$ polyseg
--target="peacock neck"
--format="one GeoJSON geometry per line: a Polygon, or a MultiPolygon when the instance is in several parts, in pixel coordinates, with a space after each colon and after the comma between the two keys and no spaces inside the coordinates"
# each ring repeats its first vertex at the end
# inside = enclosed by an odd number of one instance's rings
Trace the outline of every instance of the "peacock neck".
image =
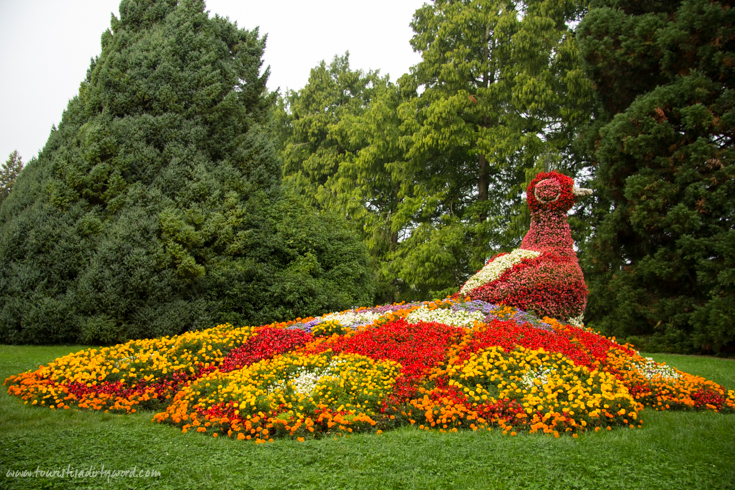
{"type": "Polygon", "coordinates": [[[565,213],[545,210],[532,212],[532,220],[530,228],[523,240],[521,246],[522,249],[532,250],[540,252],[550,252],[563,257],[572,257],[576,258],[576,254],[573,248],[573,241],[565,213]]]}

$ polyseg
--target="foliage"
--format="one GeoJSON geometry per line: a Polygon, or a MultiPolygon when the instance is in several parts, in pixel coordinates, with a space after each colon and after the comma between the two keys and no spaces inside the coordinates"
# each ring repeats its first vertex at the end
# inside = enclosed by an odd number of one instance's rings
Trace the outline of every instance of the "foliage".
{"type": "Polygon", "coordinates": [[[259,323],[355,306],[373,295],[366,254],[357,239],[336,216],[317,216],[281,187],[281,166],[272,145],[268,124],[275,96],[266,92],[267,70],[261,70],[265,40],[255,31],[240,30],[226,19],[208,16],[203,2],[195,0],[123,0],[119,17],[102,36],[102,55],[92,62],[88,74],[38,158],[29,164],[0,210],[0,339],[5,342],[62,342],[117,343],[127,339],[172,335],[222,322],[259,323]]]}
{"type": "MultiPolygon", "coordinates": [[[[489,253],[517,245],[530,219],[524,208],[522,193],[539,164],[573,155],[572,143],[591,106],[591,86],[582,71],[570,23],[582,13],[582,3],[533,1],[522,3],[475,0],[458,2],[437,1],[423,6],[414,14],[412,47],[422,55],[422,61],[394,84],[376,74],[349,70],[347,56],[313,69],[306,88],[285,95],[278,118],[287,128],[280,142],[286,175],[299,183],[299,189],[312,204],[345,213],[355,224],[375,261],[379,302],[441,298],[453,292],[485,262],[489,253]]],[[[580,168],[575,156],[566,168],[574,175],[580,168]]]]}
{"type": "MultiPolygon", "coordinates": [[[[412,83],[424,89],[413,105],[419,115],[409,155],[422,165],[439,155],[447,157],[459,173],[472,177],[468,183],[477,194],[466,211],[481,223],[475,233],[485,241],[477,246],[485,248],[488,241],[496,247],[515,246],[528,225],[528,214],[523,215],[521,195],[531,178],[540,156],[556,153],[568,156],[577,125],[586,117],[591,86],[582,71],[572,31],[568,25],[582,13],[583,3],[538,1],[510,2],[481,0],[456,2],[438,0],[416,11],[412,25],[416,34],[412,40],[413,48],[422,53],[423,60],[414,68],[412,83]]],[[[427,188],[430,195],[437,195],[438,188],[427,188]]]]}
{"type": "Polygon", "coordinates": [[[7,161],[0,168],[0,206],[10,193],[17,178],[23,168],[23,163],[21,157],[16,150],[11,153],[7,161]]]}
{"type": "Polygon", "coordinates": [[[396,276],[401,272],[391,268],[401,233],[407,226],[406,219],[397,217],[402,193],[411,187],[411,182],[404,179],[400,165],[402,154],[397,139],[400,135],[396,110],[403,99],[398,88],[376,72],[365,72],[350,69],[348,53],[336,58],[328,65],[323,62],[312,70],[307,85],[299,91],[291,91],[281,98],[275,117],[279,138],[279,151],[284,163],[284,176],[312,206],[346,215],[365,243],[373,259],[373,269],[378,285],[377,295],[380,301],[394,301],[402,286],[396,276]]]}
{"type": "Polygon", "coordinates": [[[379,86],[386,83],[376,72],[365,73],[360,70],[350,70],[348,51],[344,56],[335,56],[329,66],[323,61],[311,71],[307,85],[303,89],[286,93],[277,112],[278,129],[280,133],[281,156],[284,162],[284,175],[297,184],[311,204],[323,208],[329,198],[331,182],[341,165],[353,155],[355,150],[347,138],[335,128],[347,118],[358,116],[364,113],[379,86]]]}
{"type": "Polygon", "coordinates": [[[224,269],[219,279],[221,286],[209,292],[213,300],[222,301],[224,319],[233,324],[262,323],[344,309],[369,302],[374,292],[369,260],[364,246],[354,232],[348,229],[343,218],[331,212],[317,213],[287,188],[285,195],[264,212],[274,224],[274,231],[268,242],[261,241],[258,248],[253,247],[244,261],[235,261],[232,268],[224,269]]]}
{"type": "Polygon", "coordinates": [[[729,2],[694,0],[675,2],[633,2],[616,0],[594,2],[579,28],[581,49],[609,122],[599,129],[596,145],[599,163],[594,175],[600,216],[592,242],[583,250],[584,266],[591,292],[587,321],[609,334],[630,339],[652,349],[686,352],[730,353],[735,347],[735,281],[735,236],[731,215],[735,202],[735,155],[733,146],[735,45],[733,39],[735,11],[729,2]]]}

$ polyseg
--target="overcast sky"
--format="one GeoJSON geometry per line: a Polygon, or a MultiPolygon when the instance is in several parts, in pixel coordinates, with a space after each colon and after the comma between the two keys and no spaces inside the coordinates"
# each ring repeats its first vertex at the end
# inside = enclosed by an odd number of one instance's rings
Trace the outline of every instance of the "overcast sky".
{"type": "MultiPolygon", "coordinates": [[[[3,27],[0,31],[0,162],[5,162],[12,151],[17,148],[25,163],[43,148],[53,124],[58,124],[69,100],[76,94],[89,66],[90,59],[101,53],[100,36],[109,27],[111,13],[119,17],[118,0],[0,0],[0,17],[3,27]]],[[[271,67],[270,89],[300,89],[307,82],[310,69],[323,60],[330,61],[335,55],[350,51],[350,64],[353,69],[379,69],[394,81],[420,60],[409,44],[412,33],[409,25],[414,12],[426,0],[373,0],[366,2],[335,0],[207,0],[210,15],[218,14],[237,22],[238,27],[251,29],[259,25],[261,34],[268,34],[264,62],[271,67]]]]}

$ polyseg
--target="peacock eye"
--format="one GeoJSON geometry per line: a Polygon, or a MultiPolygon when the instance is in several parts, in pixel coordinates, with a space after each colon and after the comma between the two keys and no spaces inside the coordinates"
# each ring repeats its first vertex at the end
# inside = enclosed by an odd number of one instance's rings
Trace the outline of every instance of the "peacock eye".
{"type": "Polygon", "coordinates": [[[561,194],[561,184],[555,179],[547,179],[540,182],[535,186],[534,193],[535,196],[538,201],[543,203],[552,202],[558,200],[561,194]]]}

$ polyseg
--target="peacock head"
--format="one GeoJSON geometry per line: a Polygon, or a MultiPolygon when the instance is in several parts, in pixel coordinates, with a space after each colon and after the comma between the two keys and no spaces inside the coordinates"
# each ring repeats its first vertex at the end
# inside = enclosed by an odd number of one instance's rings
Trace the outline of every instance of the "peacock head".
{"type": "Polygon", "coordinates": [[[592,193],[592,189],[583,189],[574,185],[573,179],[562,174],[553,171],[540,173],[532,180],[527,189],[527,201],[532,212],[545,210],[566,213],[573,205],[576,197],[586,196],[592,193]]]}

